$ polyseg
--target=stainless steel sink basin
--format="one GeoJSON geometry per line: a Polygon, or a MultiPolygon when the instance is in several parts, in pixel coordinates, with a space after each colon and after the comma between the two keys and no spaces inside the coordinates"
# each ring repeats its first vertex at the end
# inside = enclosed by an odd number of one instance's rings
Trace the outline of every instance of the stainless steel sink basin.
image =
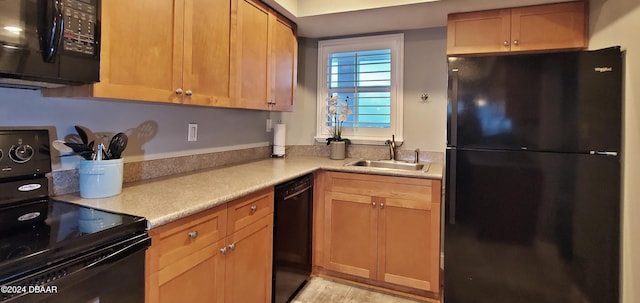
{"type": "Polygon", "coordinates": [[[345,166],[356,166],[373,168],[382,169],[405,170],[410,171],[428,171],[430,163],[426,162],[418,163],[411,163],[403,161],[381,160],[359,160],[345,164],[345,166]]]}

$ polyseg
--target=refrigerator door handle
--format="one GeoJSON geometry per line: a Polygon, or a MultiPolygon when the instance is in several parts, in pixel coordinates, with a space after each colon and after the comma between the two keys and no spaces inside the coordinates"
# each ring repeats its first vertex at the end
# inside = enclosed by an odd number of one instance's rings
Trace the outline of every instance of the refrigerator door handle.
{"type": "Polygon", "coordinates": [[[458,101],[458,69],[452,69],[450,73],[451,81],[450,95],[451,109],[448,132],[450,132],[448,137],[449,141],[447,144],[449,146],[457,146],[457,129],[458,101]]]}
{"type": "Polygon", "coordinates": [[[449,163],[445,164],[449,166],[447,177],[448,179],[448,186],[447,191],[449,192],[447,204],[449,219],[449,224],[453,225],[456,224],[456,178],[456,149],[450,149],[450,154],[449,163]]]}

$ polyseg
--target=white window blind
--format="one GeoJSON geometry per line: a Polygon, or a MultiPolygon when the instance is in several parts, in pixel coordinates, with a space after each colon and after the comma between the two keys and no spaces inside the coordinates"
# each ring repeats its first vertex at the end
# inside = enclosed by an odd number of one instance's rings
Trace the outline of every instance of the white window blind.
{"type": "Polygon", "coordinates": [[[317,123],[316,141],[325,142],[326,138],[330,136],[330,130],[336,121],[329,116],[328,105],[331,96],[337,96],[339,103],[348,100],[348,105],[352,112],[342,124],[344,128],[343,137],[348,138],[354,143],[365,144],[381,144],[395,134],[397,141],[402,141],[402,108],[403,34],[398,34],[363,37],[320,41],[318,56],[318,80],[317,123]]]}
{"type": "MultiPolygon", "coordinates": [[[[344,123],[344,127],[353,128],[389,128],[391,121],[391,49],[331,53],[328,57],[327,69],[328,95],[337,96],[339,100],[349,100],[349,106],[353,113],[344,123]]],[[[333,120],[326,119],[327,126],[332,126],[333,120]]]]}

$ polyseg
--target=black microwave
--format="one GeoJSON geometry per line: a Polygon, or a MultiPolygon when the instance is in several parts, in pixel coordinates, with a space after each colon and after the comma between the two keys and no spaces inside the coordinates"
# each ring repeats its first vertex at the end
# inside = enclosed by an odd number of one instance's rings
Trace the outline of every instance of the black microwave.
{"type": "Polygon", "coordinates": [[[0,86],[23,88],[55,87],[93,83],[99,81],[100,55],[100,0],[0,0],[0,86]]]}

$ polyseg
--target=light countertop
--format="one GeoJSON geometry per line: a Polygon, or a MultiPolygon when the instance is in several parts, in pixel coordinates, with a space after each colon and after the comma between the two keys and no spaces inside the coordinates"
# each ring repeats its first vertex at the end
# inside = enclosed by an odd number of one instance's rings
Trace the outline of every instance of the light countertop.
{"type": "Polygon", "coordinates": [[[111,197],[96,199],[85,199],[80,197],[78,193],[69,194],[53,197],[59,200],[67,201],[94,208],[145,217],[149,223],[149,228],[154,228],[241,197],[264,188],[272,186],[321,169],[327,170],[434,179],[442,179],[443,167],[442,163],[432,162],[428,171],[413,171],[385,170],[362,167],[344,166],[344,164],[359,159],[332,160],[325,157],[289,157],[283,159],[275,158],[222,168],[212,169],[124,184],[121,194],[111,197]]]}

